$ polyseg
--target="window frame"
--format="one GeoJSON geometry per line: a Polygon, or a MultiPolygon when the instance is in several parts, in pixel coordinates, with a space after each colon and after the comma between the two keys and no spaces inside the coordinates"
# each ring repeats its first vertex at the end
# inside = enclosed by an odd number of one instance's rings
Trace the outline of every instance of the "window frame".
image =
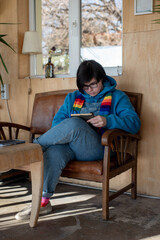
{"type": "MultiPolygon", "coordinates": [[[[81,56],[81,0],[69,0],[69,70],[69,74],[58,75],[54,76],[57,78],[76,77],[76,73],[79,65],[81,61],[80,62],[81,56]]],[[[40,0],[29,0],[29,30],[32,31],[40,30],[36,28],[36,1],[42,1],[40,0]]],[[[32,77],[45,78],[45,76],[37,75],[37,60],[38,56],[34,55],[30,55],[30,74],[32,77]]],[[[118,76],[122,75],[123,57],[122,60],[122,66],[108,67],[104,67],[106,74],[110,76],[118,76]]]]}

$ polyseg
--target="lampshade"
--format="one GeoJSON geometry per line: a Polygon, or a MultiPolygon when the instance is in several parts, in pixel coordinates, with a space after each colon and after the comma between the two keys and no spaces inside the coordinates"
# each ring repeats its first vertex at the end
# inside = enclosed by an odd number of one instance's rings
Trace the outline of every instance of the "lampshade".
{"type": "Polygon", "coordinates": [[[39,33],[38,32],[28,31],[26,33],[25,31],[24,38],[22,52],[24,54],[38,54],[42,53],[42,47],[39,33]]]}

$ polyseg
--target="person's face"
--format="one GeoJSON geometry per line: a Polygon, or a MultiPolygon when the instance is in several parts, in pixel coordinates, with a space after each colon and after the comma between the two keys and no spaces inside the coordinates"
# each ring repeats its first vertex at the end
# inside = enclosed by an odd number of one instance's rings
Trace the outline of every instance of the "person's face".
{"type": "Polygon", "coordinates": [[[83,90],[91,96],[96,96],[103,88],[102,80],[98,82],[97,81],[95,78],[92,78],[90,82],[87,82],[85,85],[84,83],[83,90]]]}

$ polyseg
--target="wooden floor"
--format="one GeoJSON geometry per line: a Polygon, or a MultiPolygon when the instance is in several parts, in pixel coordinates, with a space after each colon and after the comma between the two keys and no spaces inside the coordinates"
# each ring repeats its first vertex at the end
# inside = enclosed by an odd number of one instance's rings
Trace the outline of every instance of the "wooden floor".
{"type": "Polygon", "coordinates": [[[30,182],[26,180],[21,180],[21,182],[17,182],[7,186],[0,187],[0,240],[32,240],[30,239],[38,240],[91,240],[136,240],[144,240],[148,239],[156,240],[160,239],[160,229],[159,225],[160,221],[160,200],[138,197],[137,200],[132,200],[129,195],[124,195],[112,201],[110,207],[110,221],[108,222],[103,221],[101,217],[101,190],[74,186],[60,183],[57,187],[56,195],[50,200],[53,207],[53,213],[45,216],[41,217],[36,228],[30,228],[28,222],[28,221],[21,222],[14,219],[14,215],[19,211],[31,203],[31,191],[30,182]]]}

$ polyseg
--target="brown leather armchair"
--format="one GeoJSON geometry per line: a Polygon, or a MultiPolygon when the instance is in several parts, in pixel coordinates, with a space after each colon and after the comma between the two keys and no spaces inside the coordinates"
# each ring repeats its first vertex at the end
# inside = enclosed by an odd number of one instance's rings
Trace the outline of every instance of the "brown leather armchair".
{"type": "MultiPolygon", "coordinates": [[[[117,129],[112,130],[108,130],[103,134],[102,139],[102,143],[105,147],[104,158],[97,161],[81,162],[83,161],[72,161],[66,166],[61,175],[65,177],[73,178],[98,182],[102,182],[102,216],[104,220],[109,220],[109,202],[123,193],[131,189],[131,197],[136,200],[137,192],[137,164],[138,142],[140,138],[139,134],[130,134],[124,131],[117,129]],[[131,169],[131,183],[118,191],[109,195],[109,180],[114,177],[128,170],[131,169]],[[110,157],[111,150],[116,152],[115,157],[110,157]]],[[[35,95],[35,97],[32,115],[31,126],[27,127],[19,124],[10,123],[6,122],[0,122],[0,133],[1,139],[9,139],[18,138],[19,132],[23,130],[30,132],[30,143],[36,135],[42,134],[51,128],[52,121],[55,114],[63,103],[67,93],[74,90],[68,90],[66,91],[55,91],[43,93],[39,93],[35,95]],[[7,127],[8,131],[5,131],[7,127]],[[12,136],[14,132],[14,137],[12,136]]],[[[135,108],[136,112],[140,115],[142,95],[143,94],[137,93],[126,92],[135,108]]]]}

